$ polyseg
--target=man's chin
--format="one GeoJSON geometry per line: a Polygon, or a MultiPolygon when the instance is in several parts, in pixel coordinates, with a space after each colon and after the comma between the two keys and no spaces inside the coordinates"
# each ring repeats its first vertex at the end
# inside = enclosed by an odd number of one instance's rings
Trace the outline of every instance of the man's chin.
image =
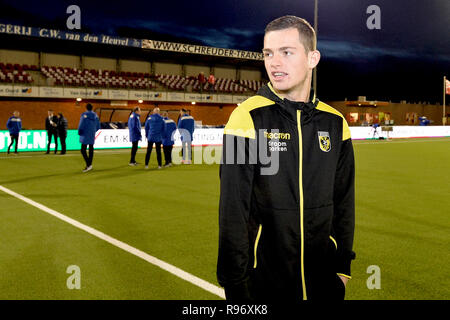
{"type": "Polygon", "coordinates": [[[273,84],[272,82],[272,86],[274,90],[278,93],[283,94],[281,93],[286,93],[290,91],[290,87],[286,85],[281,85],[273,84]]]}

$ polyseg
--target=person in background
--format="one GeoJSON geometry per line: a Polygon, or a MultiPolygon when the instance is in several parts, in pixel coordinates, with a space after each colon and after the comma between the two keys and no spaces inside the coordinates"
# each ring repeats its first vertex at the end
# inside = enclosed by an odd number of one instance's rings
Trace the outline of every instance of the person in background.
{"type": "Polygon", "coordinates": [[[186,109],[180,109],[180,115],[178,123],[178,129],[180,133],[182,144],[182,164],[191,164],[192,156],[192,144],[194,128],[195,122],[193,117],[188,114],[186,109]]]}
{"type": "Polygon", "coordinates": [[[164,131],[165,123],[163,119],[160,114],[160,108],[154,108],[152,113],[147,119],[145,123],[145,130],[148,142],[147,150],[146,154],[145,163],[145,169],[148,169],[148,166],[153,146],[155,144],[157,155],[158,169],[161,169],[162,163],[161,150],[162,138],[164,131]]]}
{"type": "Polygon", "coordinates": [[[22,128],[22,122],[21,120],[19,111],[14,111],[13,114],[8,120],[6,125],[9,132],[11,138],[11,142],[9,146],[8,147],[7,154],[9,154],[12,146],[15,141],[15,149],[14,154],[18,154],[18,147],[19,135],[22,128]]]}
{"type": "Polygon", "coordinates": [[[213,74],[211,72],[208,78],[209,90],[211,93],[214,92],[215,80],[216,80],[213,74]]]}
{"type": "Polygon", "coordinates": [[[174,143],[173,135],[177,128],[175,121],[169,118],[168,117],[168,112],[164,112],[163,115],[163,119],[165,123],[165,128],[162,139],[163,149],[164,153],[165,163],[164,167],[168,167],[172,166],[172,158],[171,156],[174,143]]]}
{"type": "Polygon", "coordinates": [[[96,132],[100,129],[100,122],[98,117],[96,113],[92,111],[94,107],[90,104],[86,104],[86,109],[87,111],[82,114],[80,120],[78,128],[78,133],[80,137],[81,149],[81,153],[86,163],[86,166],[83,172],[87,172],[93,169],[92,165],[94,154],[94,150],[95,136],[96,132]],[[89,145],[89,157],[87,154],[87,148],[89,145]]]}
{"type": "Polygon", "coordinates": [[[55,146],[54,154],[55,153],[56,155],[58,147],[57,129],[58,117],[54,114],[52,109],[48,110],[48,115],[45,122],[45,127],[47,131],[48,141],[46,154],[50,154],[50,148],[52,137],[54,138],[55,146]]]}
{"type": "Polygon", "coordinates": [[[141,111],[139,107],[134,107],[133,111],[128,120],[128,125],[130,141],[132,142],[131,157],[129,164],[131,166],[135,166],[138,164],[135,159],[136,154],[138,149],[138,144],[140,140],[142,140],[141,130],[141,126],[140,117],[141,111]]]}
{"type": "Polygon", "coordinates": [[[419,125],[422,126],[426,126],[430,124],[430,120],[426,118],[428,117],[425,116],[421,116],[423,117],[419,117],[419,122],[420,120],[419,125]]]}
{"type": "Polygon", "coordinates": [[[57,130],[57,134],[61,144],[61,153],[59,154],[63,155],[66,154],[66,140],[67,136],[68,122],[67,120],[62,113],[59,113],[58,116],[57,130]]]}
{"type": "Polygon", "coordinates": [[[204,74],[204,72],[200,72],[198,76],[198,80],[200,88],[200,91],[203,92],[203,88],[206,83],[206,78],[204,74]]]}

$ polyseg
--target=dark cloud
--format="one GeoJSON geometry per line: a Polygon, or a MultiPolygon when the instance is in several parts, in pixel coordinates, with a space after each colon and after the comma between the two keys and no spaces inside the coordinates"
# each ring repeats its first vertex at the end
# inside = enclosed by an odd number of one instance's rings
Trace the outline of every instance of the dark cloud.
{"type": "MultiPolygon", "coordinates": [[[[439,88],[429,86],[430,78],[439,82],[444,74],[450,75],[450,1],[446,0],[319,0],[319,35],[318,47],[322,53],[320,77],[334,79],[338,75],[362,91],[364,85],[374,88],[381,88],[379,94],[396,93],[387,89],[386,83],[402,84],[405,77],[414,77],[422,95],[431,98],[441,96],[439,88]],[[368,18],[367,7],[374,4],[378,5],[381,13],[381,30],[368,30],[366,23],[368,18]]],[[[82,31],[86,32],[207,45],[216,47],[256,51],[261,51],[265,24],[277,17],[288,14],[304,17],[313,24],[314,0],[243,0],[149,1],[71,1],[24,1],[0,0],[0,21],[32,26],[41,26],[65,29],[66,7],[74,3],[80,6],[82,13],[82,31]]],[[[351,85],[335,90],[353,90],[351,85]]],[[[410,86],[406,86],[401,95],[408,92],[410,86]]]]}

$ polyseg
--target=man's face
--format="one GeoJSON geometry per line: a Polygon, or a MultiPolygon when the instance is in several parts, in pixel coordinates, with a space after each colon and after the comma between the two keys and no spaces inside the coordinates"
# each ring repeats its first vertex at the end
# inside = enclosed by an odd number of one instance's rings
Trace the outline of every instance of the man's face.
{"type": "Polygon", "coordinates": [[[13,114],[15,117],[19,117],[20,115],[21,114],[17,111],[16,110],[13,114]]]}
{"type": "Polygon", "coordinates": [[[303,45],[300,41],[298,29],[294,28],[273,31],[269,31],[264,38],[264,47],[263,51],[265,67],[273,87],[277,92],[287,94],[301,90],[308,78],[308,75],[318,63],[317,57],[313,57],[315,51],[311,51],[307,54],[303,45]]]}
{"type": "Polygon", "coordinates": [[[48,117],[53,116],[53,112],[52,111],[48,111],[48,116],[50,116],[48,117]]]}

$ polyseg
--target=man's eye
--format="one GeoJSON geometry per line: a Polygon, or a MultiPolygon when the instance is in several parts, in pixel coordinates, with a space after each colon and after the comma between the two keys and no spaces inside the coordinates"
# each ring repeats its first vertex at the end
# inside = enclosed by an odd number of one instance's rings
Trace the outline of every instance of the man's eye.
{"type": "Polygon", "coordinates": [[[292,55],[292,52],[288,51],[284,51],[284,55],[288,56],[292,55]]]}
{"type": "Polygon", "coordinates": [[[267,52],[265,52],[264,55],[264,57],[270,57],[274,54],[267,52]]]}

